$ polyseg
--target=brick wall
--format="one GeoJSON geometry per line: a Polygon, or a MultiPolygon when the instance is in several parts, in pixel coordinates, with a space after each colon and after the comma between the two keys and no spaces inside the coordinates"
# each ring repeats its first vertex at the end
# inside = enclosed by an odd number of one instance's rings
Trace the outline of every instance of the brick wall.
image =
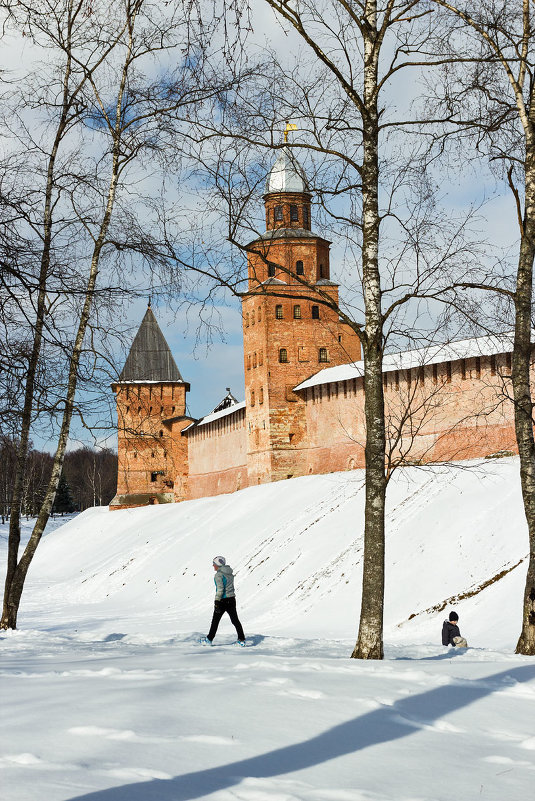
{"type": "Polygon", "coordinates": [[[248,486],[247,465],[247,441],[245,412],[243,408],[232,413],[231,406],[225,414],[212,422],[189,429],[182,438],[187,443],[189,468],[188,491],[188,498],[197,498],[231,492],[248,486]]]}
{"type": "MultiPolygon", "coordinates": [[[[495,358],[496,367],[491,366],[490,356],[386,373],[384,380],[388,446],[392,463],[453,461],[488,456],[500,451],[516,451],[512,402],[510,398],[509,357],[504,353],[495,358]]],[[[336,383],[320,385],[298,392],[305,400],[307,437],[306,468],[308,473],[319,473],[363,467],[365,438],[363,379],[358,378],[336,383]]]]}

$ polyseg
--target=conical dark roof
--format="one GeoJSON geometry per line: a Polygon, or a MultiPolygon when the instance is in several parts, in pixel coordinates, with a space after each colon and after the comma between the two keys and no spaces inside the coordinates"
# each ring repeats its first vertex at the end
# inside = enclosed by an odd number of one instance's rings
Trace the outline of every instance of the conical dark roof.
{"type": "Polygon", "coordinates": [[[118,381],[132,381],[139,382],[148,381],[171,382],[184,382],[150,306],[149,305],[139,329],[133,341],[131,348],[118,381]]]}

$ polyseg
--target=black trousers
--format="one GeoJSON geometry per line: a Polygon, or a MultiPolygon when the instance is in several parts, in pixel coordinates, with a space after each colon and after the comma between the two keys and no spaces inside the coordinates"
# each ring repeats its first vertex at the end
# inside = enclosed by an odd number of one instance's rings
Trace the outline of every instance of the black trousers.
{"type": "Polygon", "coordinates": [[[238,640],[244,640],[245,636],[236,610],[236,601],[235,597],[231,597],[220,600],[216,600],[214,604],[214,611],[209,633],[206,637],[211,641],[214,639],[221,619],[224,614],[228,613],[231,621],[236,629],[238,640]]]}

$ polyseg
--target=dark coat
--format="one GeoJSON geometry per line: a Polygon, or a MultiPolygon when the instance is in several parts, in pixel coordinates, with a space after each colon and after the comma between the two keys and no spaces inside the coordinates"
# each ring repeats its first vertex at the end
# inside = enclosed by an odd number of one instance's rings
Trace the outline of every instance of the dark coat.
{"type": "Polygon", "coordinates": [[[446,619],[443,624],[442,633],[442,644],[445,646],[454,645],[453,638],[461,636],[459,628],[457,624],[453,623],[446,619]]]}

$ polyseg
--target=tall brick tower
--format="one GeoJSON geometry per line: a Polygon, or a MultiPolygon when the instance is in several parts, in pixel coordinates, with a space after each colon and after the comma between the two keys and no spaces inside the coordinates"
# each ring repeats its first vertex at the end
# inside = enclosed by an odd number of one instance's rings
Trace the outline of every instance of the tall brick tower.
{"type": "Polygon", "coordinates": [[[111,386],[116,396],[118,420],[118,476],[117,493],[110,505],[110,509],[180,501],[186,498],[188,467],[187,438],[180,436],[180,431],[194,420],[186,415],[186,393],[190,388],[181,375],[149,304],[145,315],[133,342],[125,364],[117,382],[111,386]]]}
{"type": "Polygon", "coordinates": [[[248,476],[250,485],[301,475],[305,472],[306,431],[304,401],[293,392],[293,387],[320,369],[359,360],[361,356],[360,342],[356,334],[340,320],[337,313],[321,303],[321,293],[325,293],[337,303],[339,286],[330,280],[329,241],[311,231],[311,195],[304,172],[290,150],[286,147],[281,150],[267,178],[265,192],[266,233],[250,243],[248,262],[248,293],[242,300],[248,445],[248,476]]]}

